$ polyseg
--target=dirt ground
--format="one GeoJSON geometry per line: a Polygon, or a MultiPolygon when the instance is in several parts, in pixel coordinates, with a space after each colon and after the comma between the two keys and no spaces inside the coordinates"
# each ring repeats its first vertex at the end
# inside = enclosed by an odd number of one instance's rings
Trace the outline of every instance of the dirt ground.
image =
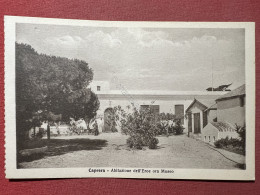
{"type": "MultiPolygon", "coordinates": [[[[124,167],[155,168],[193,168],[216,169],[239,169],[239,164],[226,158],[220,153],[210,147],[206,144],[198,140],[190,138],[185,135],[165,137],[158,137],[159,141],[158,149],[130,150],[126,145],[127,136],[124,136],[118,133],[103,133],[98,136],[88,135],[61,137],[52,138],[47,151],[43,155],[24,160],[18,164],[18,168],[53,168],[76,167],[124,167]]],[[[236,162],[243,163],[246,158],[242,155],[226,152],[226,154],[236,160],[236,162]]]]}

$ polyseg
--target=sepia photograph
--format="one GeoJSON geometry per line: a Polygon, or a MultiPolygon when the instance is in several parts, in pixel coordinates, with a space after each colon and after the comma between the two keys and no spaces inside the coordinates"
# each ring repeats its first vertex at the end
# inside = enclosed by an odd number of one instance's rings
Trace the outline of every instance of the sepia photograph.
{"type": "Polygon", "coordinates": [[[6,174],[8,178],[55,178],[78,177],[113,177],[136,178],[250,180],[254,180],[255,92],[254,23],[237,23],[155,22],[111,22],[19,17],[5,16],[5,59],[6,159],[6,174]]]}

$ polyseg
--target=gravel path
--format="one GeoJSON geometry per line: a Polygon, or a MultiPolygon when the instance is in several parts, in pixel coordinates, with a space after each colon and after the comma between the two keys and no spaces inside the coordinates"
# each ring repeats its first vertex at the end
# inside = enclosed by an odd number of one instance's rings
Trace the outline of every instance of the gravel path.
{"type": "MultiPolygon", "coordinates": [[[[54,145],[51,146],[48,152],[37,160],[32,159],[27,162],[23,162],[19,163],[19,168],[50,168],[73,167],[129,167],[152,168],[190,168],[221,169],[238,169],[238,164],[227,159],[217,151],[213,150],[201,141],[189,138],[185,135],[165,137],[158,137],[159,141],[159,148],[155,150],[145,149],[147,150],[130,150],[125,145],[127,137],[116,133],[105,133],[98,136],[87,135],[64,137],[60,137],[53,139],[54,145]]],[[[244,162],[244,156],[232,153],[236,160],[240,162],[244,162]]]]}

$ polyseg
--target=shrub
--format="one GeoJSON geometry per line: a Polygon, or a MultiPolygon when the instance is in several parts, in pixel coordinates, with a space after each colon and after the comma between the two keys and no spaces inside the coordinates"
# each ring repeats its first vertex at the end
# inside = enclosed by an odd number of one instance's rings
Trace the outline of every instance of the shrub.
{"type": "Polygon", "coordinates": [[[182,126],[181,121],[182,120],[177,120],[175,126],[173,127],[175,135],[178,135],[183,134],[184,127],[182,126]]]}
{"type": "Polygon", "coordinates": [[[220,139],[215,142],[214,141],[214,145],[218,148],[223,148],[228,146],[229,144],[229,138],[228,137],[220,139]]]}
{"type": "Polygon", "coordinates": [[[148,146],[149,149],[156,149],[157,147],[158,142],[159,144],[159,140],[157,138],[153,137],[147,138],[149,137],[143,137],[140,135],[136,135],[129,137],[127,140],[127,144],[130,148],[137,149],[142,149],[144,145],[145,146],[148,146]]]}
{"type": "Polygon", "coordinates": [[[115,126],[112,126],[111,129],[112,132],[115,133],[113,132],[118,132],[118,131],[115,126]]]}
{"type": "Polygon", "coordinates": [[[173,123],[169,123],[173,121],[171,120],[164,120],[160,121],[157,125],[158,130],[157,131],[157,135],[164,135],[173,134],[178,135],[183,134],[184,127],[183,127],[181,123],[181,119],[174,119],[175,124],[173,123]]]}
{"type": "Polygon", "coordinates": [[[37,132],[36,134],[32,133],[31,136],[32,139],[41,139],[42,138],[44,133],[41,131],[37,132]]]}
{"type": "Polygon", "coordinates": [[[157,125],[157,130],[156,135],[163,135],[167,134],[167,127],[169,131],[168,125],[162,124],[164,123],[159,122],[157,125]]]}
{"type": "Polygon", "coordinates": [[[168,133],[171,134],[175,133],[175,127],[174,126],[176,125],[171,124],[168,128],[168,133]]]}
{"type": "Polygon", "coordinates": [[[222,148],[223,146],[221,140],[218,140],[214,142],[215,147],[218,148],[222,148]]]}
{"type": "Polygon", "coordinates": [[[140,138],[142,137],[136,136],[132,136],[128,138],[127,141],[127,145],[131,148],[138,149],[142,149],[143,143],[142,139],[140,138]]]}
{"type": "Polygon", "coordinates": [[[222,148],[231,146],[234,147],[241,147],[241,141],[239,139],[231,138],[226,137],[226,138],[223,139],[223,138],[219,140],[218,140],[213,144],[218,148],[222,148]]]}
{"type": "Polygon", "coordinates": [[[158,134],[156,135],[167,135],[173,133],[174,133],[174,126],[173,124],[176,119],[176,116],[174,114],[170,113],[160,113],[159,116],[159,120],[160,120],[157,126],[158,128],[158,134]]]}
{"type": "Polygon", "coordinates": [[[73,124],[74,125],[72,125],[69,127],[70,133],[75,134],[76,134],[80,135],[83,130],[83,127],[77,127],[77,126],[73,124]]]}
{"type": "Polygon", "coordinates": [[[141,149],[145,146],[147,146],[152,149],[156,148],[158,143],[159,143],[158,139],[155,138],[158,132],[158,127],[156,123],[156,116],[152,113],[150,109],[138,110],[134,107],[132,112],[127,113],[120,107],[116,107],[115,110],[116,115],[116,120],[120,120],[121,128],[122,133],[123,133],[130,136],[127,140],[127,144],[130,148],[141,149]]]}
{"type": "Polygon", "coordinates": [[[44,133],[41,129],[38,133],[37,131],[36,138],[37,138],[41,139],[43,136],[44,133]]]}
{"type": "Polygon", "coordinates": [[[241,126],[236,125],[236,131],[239,135],[241,144],[242,147],[244,152],[245,152],[245,148],[246,142],[245,144],[246,140],[246,126],[245,125],[241,127],[241,126]]]}
{"type": "Polygon", "coordinates": [[[245,152],[242,141],[239,139],[234,138],[230,138],[226,137],[227,138],[223,138],[214,142],[215,147],[218,148],[226,149],[233,152],[241,154],[244,154],[245,152]]]}
{"type": "Polygon", "coordinates": [[[157,147],[157,143],[158,145],[159,141],[157,138],[153,138],[151,139],[150,139],[148,147],[150,148],[148,149],[156,149],[157,147]]]}

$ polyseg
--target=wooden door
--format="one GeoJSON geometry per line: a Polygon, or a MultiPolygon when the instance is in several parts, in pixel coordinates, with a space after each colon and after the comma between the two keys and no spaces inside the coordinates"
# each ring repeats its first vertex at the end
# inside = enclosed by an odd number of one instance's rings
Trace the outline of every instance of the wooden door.
{"type": "Polygon", "coordinates": [[[114,116],[113,109],[111,108],[109,108],[105,110],[104,115],[104,123],[103,132],[112,132],[112,130],[114,123],[113,124],[114,120],[114,116]]]}
{"type": "Polygon", "coordinates": [[[200,113],[195,113],[194,116],[194,133],[196,134],[197,133],[201,133],[200,117],[200,113]]]}

